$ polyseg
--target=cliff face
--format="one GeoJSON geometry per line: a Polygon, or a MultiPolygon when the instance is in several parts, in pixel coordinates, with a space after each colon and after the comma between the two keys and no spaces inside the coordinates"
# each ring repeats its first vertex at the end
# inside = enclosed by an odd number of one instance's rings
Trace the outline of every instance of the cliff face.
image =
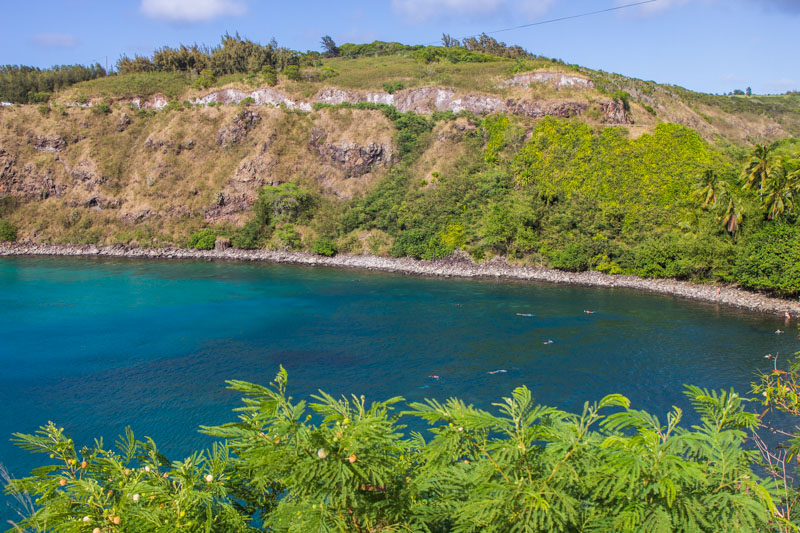
{"type": "Polygon", "coordinates": [[[170,232],[182,221],[240,224],[255,200],[259,188],[295,180],[332,197],[349,199],[380,179],[397,160],[393,126],[378,110],[328,109],[313,113],[295,114],[272,108],[244,108],[225,106],[138,115],[117,109],[110,115],[96,115],[88,109],[72,108],[43,117],[32,107],[7,108],[0,112],[0,197],[12,201],[28,214],[20,226],[22,238],[50,240],[70,229],[70,217],[91,219],[93,224],[117,227],[149,223],[170,232]]]}
{"type": "MultiPolygon", "coordinates": [[[[729,130],[731,139],[785,134],[779,125],[763,117],[747,121],[735,115],[701,116],[679,101],[669,105],[654,99],[658,116],[636,103],[630,106],[597,91],[592,80],[579,74],[547,71],[489,78],[483,91],[430,85],[389,92],[319,85],[305,87],[288,84],[250,89],[231,87],[186,93],[184,105],[172,105],[161,94],[146,98],[106,98],[112,105],[110,115],[89,104],[69,102],[41,112],[34,106],[0,107],[0,209],[11,204],[21,239],[73,242],[82,240],[102,244],[146,239],[147,243],[172,242],[208,224],[240,226],[247,219],[261,187],[295,181],[334,203],[361,196],[382,180],[400,163],[400,132],[381,111],[335,106],[362,102],[392,106],[399,111],[426,115],[446,111],[482,116],[505,112],[516,122],[514,146],[525,141],[537,119],[552,117],[588,122],[594,129],[623,125],[633,137],[650,132],[661,120],[689,125],[710,140],[729,130]]],[[[481,149],[481,131],[477,121],[461,118],[437,123],[424,151],[402,172],[411,173],[416,183],[435,191],[439,175],[456,174],[463,159],[481,149]]]]}
{"type": "MultiPolygon", "coordinates": [[[[389,105],[401,112],[411,112],[429,114],[436,111],[469,112],[478,115],[497,113],[509,113],[534,118],[549,116],[568,118],[581,115],[592,106],[583,99],[566,100],[556,99],[535,100],[530,98],[504,98],[488,94],[466,93],[443,87],[424,87],[416,89],[403,90],[395,93],[359,91],[350,89],[328,88],[318,91],[310,100],[292,99],[275,89],[262,88],[251,91],[224,89],[190,100],[194,104],[220,103],[225,104],[238,104],[248,98],[252,100],[254,106],[282,107],[288,110],[311,111],[316,103],[335,105],[344,103],[355,104],[362,102],[389,105]]],[[[522,86],[532,83],[546,83],[552,80],[557,86],[591,88],[591,82],[582,78],[573,78],[562,75],[534,78],[530,75],[511,78],[505,86],[522,86]]],[[[621,103],[606,97],[595,104],[603,115],[603,122],[610,125],[629,125],[631,121],[624,111],[621,103]]],[[[167,100],[159,95],[148,100],[136,99],[122,101],[146,109],[163,109],[167,104],[167,100]]]]}

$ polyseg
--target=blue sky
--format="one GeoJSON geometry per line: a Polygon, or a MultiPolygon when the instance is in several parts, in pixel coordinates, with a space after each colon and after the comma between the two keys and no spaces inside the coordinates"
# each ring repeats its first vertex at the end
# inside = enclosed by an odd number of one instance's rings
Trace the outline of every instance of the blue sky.
{"type": "MultiPolygon", "coordinates": [[[[266,44],[273,36],[281,45],[300,50],[318,49],[321,35],[330,34],[337,43],[394,40],[410,44],[435,42],[445,32],[458,37],[633,3],[638,0],[400,0],[342,1],[296,0],[41,0],[34,2],[5,1],[0,6],[0,64],[28,64],[43,67],[59,64],[106,62],[113,65],[121,55],[149,54],[158,46],[198,43],[215,44],[226,30],[266,44]]],[[[493,36],[510,44],[519,44],[531,52],[591,67],[708,92],[726,92],[751,86],[756,93],[779,93],[800,88],[800,0],[657,0],[649,4],[573,20],[499,33],[493,36]]]]}

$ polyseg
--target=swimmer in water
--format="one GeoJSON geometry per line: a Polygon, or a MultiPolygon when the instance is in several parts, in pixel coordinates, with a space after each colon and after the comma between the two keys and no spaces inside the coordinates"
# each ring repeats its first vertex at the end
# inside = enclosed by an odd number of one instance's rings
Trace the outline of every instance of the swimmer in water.
{"type": "Polygon", "coordinates": [[[486,373],[493,375],[499,373],[506,373],[507,371],[503,369],[499,369],[501,370],[490,371],[486,373]]]}
{"type": "Polygon", "coordinates": [[[782,334],[785,332],[779,329],[775,331],[775,334],[782,334]]]}
{"type": "Polygon", "coordinates": [[[552,340],[548,340],[542,343],[545,345],[548,345],[553,344],[554,341],[552,340]]]}
{"type": "Polygon", "coordinates": [[[587,314],[595,314],[596,312],[597,311],[585,310],[584,309],[584,313],[587,314]]]}

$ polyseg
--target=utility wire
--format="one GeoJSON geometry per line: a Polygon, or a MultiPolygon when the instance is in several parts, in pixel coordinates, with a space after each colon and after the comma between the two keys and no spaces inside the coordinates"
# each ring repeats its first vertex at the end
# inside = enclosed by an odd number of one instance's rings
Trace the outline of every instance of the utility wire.
{"type": "MultiPolygon", "coordinates": [[[[557,18],[522,25],[488,32],[483,32],[483,34],[489,35],[504,32],[558,22],[585,17],[614,11],[638,6],[656,2],[659,0],[646,0],[638,2],[606,9],[557,18]]],[[[467,38],[480,36],[482,34],[476,34],[460,38],[462,41],[467,38]]],[[[440,41],[430,42],[425,44],[428,45],[438,44],[440,41]]]]}

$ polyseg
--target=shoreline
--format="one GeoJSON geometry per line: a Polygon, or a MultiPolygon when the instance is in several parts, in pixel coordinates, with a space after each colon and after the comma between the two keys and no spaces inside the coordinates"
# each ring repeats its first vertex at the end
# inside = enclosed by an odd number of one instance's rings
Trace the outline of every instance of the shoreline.
{"type": "Polygon", "coordinates": [[[387,258],[369,255],[340,254],[332,257],[325,257],[306,252],[228,249],[222,250],[198,250],[171,248],[149,249],[124,246],[60,245],[29,243],[0,243],[0,256],[38,256],[109,257],[139,259],[163,259],[249,261],[359,269],[431,277],[505,279],[594,287],[627,288],[738,308],[756,312],[776,314],[782,316],[787,312],[795,319],[800,318],[800,301],[784,299],[749,291],[732,286],[699,284],[671,279],[649,279],[626,275],[610,275],[594,271],[570,272],[550,268],[513,265],[501,258],[475,264],[466,253],[456,254],[440,260],[428,261],[405,258],[387,258]]]}

